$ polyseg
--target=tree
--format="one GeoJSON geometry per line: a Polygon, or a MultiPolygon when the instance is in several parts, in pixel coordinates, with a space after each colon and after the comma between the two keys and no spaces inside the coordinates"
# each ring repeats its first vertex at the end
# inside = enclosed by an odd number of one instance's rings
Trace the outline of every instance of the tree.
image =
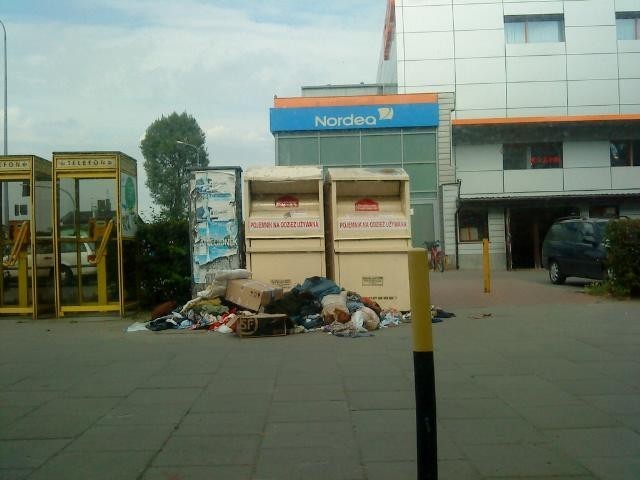
{"type": "Polygon", "coordinates": [[[206,167],[209,163],[208,154],[205,148],[205,135],[194,118],[185,112],[179,115],[175,112],[167,116],[163,116],[152,123],[147,129],[140,146],[143,155],[145,159],[144,166],[147,176],[146,184],[150,191],[151,197],[161,209],[160,214],[167,219],[184,219],[188,208],[188,184],[190,167],[206,167]]]}

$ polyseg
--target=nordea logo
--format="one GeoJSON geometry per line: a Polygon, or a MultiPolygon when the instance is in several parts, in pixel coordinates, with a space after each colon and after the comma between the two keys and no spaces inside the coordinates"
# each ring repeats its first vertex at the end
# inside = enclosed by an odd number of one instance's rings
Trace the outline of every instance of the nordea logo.
{"type": "Polygon", "coordinates": [[[344,116],[329,116],[325,115],[321,116],[315,115],[315,127],[339,127],[362,126],[376,126],[378,120],[389,120],[393,119],[394,112],[392,107],[382,107],[378,109],[378,119],[373,115],[365,115],[367,116],[353,114],[344,116]]]}

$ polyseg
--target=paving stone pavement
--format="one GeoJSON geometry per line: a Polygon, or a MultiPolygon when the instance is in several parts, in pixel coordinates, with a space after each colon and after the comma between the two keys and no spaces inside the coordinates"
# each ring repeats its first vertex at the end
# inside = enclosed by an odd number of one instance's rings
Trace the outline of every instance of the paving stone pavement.
{"type": "MultiPolygon", "coordinates": [[[[156,480],[217,479],[323,479],[416,479],[415,424],[411,324],[383,330],[368,338],[339,338],[318,332],[285,337],[248,339],[203,332],[155,332],[123,333],[130,320],[93,321],[88,319],[34,321],[12,317],[0,320],[0,479],[127,479],[156,480]]],[[[572,479],[640,479],[640,301],[615,301],[582,294],[583,281],[563,286],[549,286],[543,271],[493,273],[494,294],[483,294],[480,272],[448,272],[432,275],[432,301],[458,315],[434,326],[438,421],[439,479],[572,479]]]]}

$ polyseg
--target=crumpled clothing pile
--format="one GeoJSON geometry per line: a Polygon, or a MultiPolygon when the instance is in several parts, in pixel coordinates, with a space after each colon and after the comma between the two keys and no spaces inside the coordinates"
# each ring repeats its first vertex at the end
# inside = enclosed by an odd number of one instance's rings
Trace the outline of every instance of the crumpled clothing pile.
{"type": "Polygon", "coordinates": [[[298,325],[304,327],[306,331],[315,330],[322,330],[340,336],[361,336],[380,327],[380,314],[382,310],[378,304],[370,298],[362,297],[355,292],[349,292],[344,290],[334,282],[324,277],[315,276],[306,279],[303,283],[295,286],[281,298],[272,302],[264,308],[266,313],[284,313],[298,325]]]}
{"type": "Polygon", "coordinates": [[[206,308],[198,309],[194,308],[189,310],[184,314],[177,312],[158,318],[147,323],[146,328],[153,331],[158,331],[170,329],[179,329],[202,330],[216,331],[220,333],[230,333],[235,331],[235,324],[238,318],[237,309],[231,309],[222,305],[212,305],[209,303],[205,303],[206,308]]]}
{"type": "MultiPolygon", "coordinates": [[[[371,298],[364,297],[355,292],[344,290],[334,282],[324,277],[315,276],[306,279],[279,298],[264,306],[264,312],[270,314],[284,314],[296,324],[294,333],[321,330],[337,336],[348,337],[372,336],[371,332],[381,328],[395,327],[403,323],[411,322],[411,312],[405,313],[393,308],[383,308],[371,298]]],[[[235,332],[238,318],[243,314],[252,314],[222,304],[228,280],[235,279],[251,278],[251,272],[241,269],[219,271],[209,286],[180,308],[176,308],[175,302],[166,302],[154,310],[159,316],[144,324],[133,324],[128,331],[137,331],[145,328],[154,331],[170,329],[183,329],[215,331],[221,333],[235,332]]],[[[455,315],[432,306],[432,318],[437,319],[455,315]]]]}
{"type": "MultiPolygon", "coordinates": [[[[196,297],[186,303],[179,309],[173,310],[146,323],[146,328],[153,331],[160,331],[170,329],[182,329],[215,331],[221,333],[234,333],[239,313],[236,308],[231,308],[221,303],[225,293],[228,280],[236,279],[251,278],[251,272],[243,269],[234,270],[224,270],[217,272],[211,284],[205,289],[197,293],[196,297]]],[[[163,307],[175,306],[175,302],[166,302],[154,310],[154,312],[161,312],[163,307]]]]}

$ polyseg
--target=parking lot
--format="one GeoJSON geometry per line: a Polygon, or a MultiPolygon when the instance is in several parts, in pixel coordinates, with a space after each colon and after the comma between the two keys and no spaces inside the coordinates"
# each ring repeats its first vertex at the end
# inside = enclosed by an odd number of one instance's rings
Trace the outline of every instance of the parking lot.
{"type": "MultiPolygon", "coordinates": [[[[339,338],[318,332],[283,337],[248,339],[203,332],[123,332],[131,320],[73,319],[34,321],[13,318],[0,320],[0,478],[59,479],[377,479],[415,478],[415,426],[411,324],[377,331],[372,338],[339,338]]],[[[481,272],[448,271],[431,275],[432,302],[457,315],[434,325],[438,420],[438,452],[440,479],[640,479],[640,302],[596,298],[583,294],[584,281],[552,286],[543,271],[493,272],[492,294],[483,294],[481,272]]]]}

